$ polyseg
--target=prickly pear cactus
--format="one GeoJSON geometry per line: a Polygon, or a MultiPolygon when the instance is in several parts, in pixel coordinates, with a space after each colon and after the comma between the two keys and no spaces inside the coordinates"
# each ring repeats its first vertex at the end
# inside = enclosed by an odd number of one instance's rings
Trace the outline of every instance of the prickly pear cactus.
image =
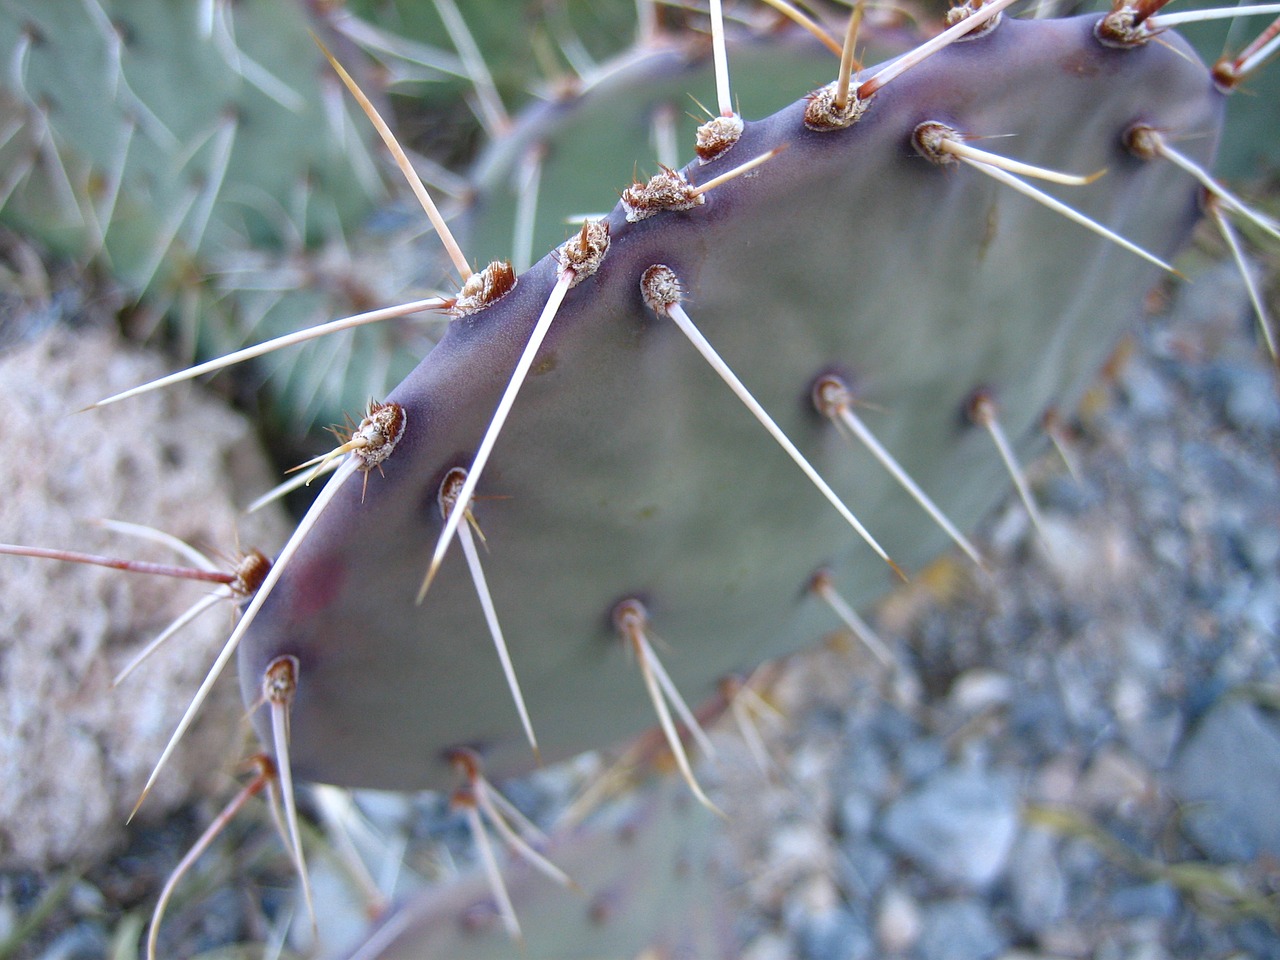
{"type": "MultiPolygon", "coordinates": [[[[376,400],[325,468],[340,464],[252,599],[208,682],[236,655],[242,692],[287,793],[288,851],[302,865],[293,780],[390,789],[456,788],[460,751],[494,780],[519,775],[547,762],[626,741],[659,722],[684,766],[671,710],[698,740],[691,704],[716,713],[721,680],[798,649],[836,624],[835,594],[863,607],[953,543],[982,563],[963,534],[1010,491],[1010,463],[1036,453],[1046,411],[1072,406],[1201,216],[1204,185],[1191,168],[1213,166],[1226,97],[1194,50],[1148,10],[1119,6],[1110,15],[1022,21],[978,7],[954,13],[985,24],[950,45],[925,46],[835,84],[836,59],[790,87],[795,61],[782,57],[786,105],[739,120],[718,81],[722,115],[700,128],[700,156],[679,170],[658,164],[651,120],[671,94],[652,81],[667,62],[677,87],[693,68],[657,48],[573,98],[532,111],[497,139],[471,178],[480,188],[464,232],[487,258],[510,237],[534,251],[564,240],[525,270],[494,262],[438,306],[450,317],[443,338],[401,383],[376,400]],[[571,202],[599,156],[618,143],[631,144],[637,178],[607,214],[564,227],[564,216],[598,210],[596,194],[571,202]],[[537,229],[511,183],[542,181],[550,214],[537,229]]],[[[35,56],[41,32],[20,28],[16,61],[35,56]]],[[[598,847],[568,845],[565,856],[591,862],[598,847]]],[[[1210,212],[1235,203],[1212,193],[1210,212]]],[[[92,164],[67,180],[89,184],[92,164]]]]}
{"type": "MultiPolygon", "coordinates": [[[[842,129],[811,129],[803,100],[747,127],[727,155],[683,170],[695,184],[778,147],[784,151],[751,173],[711,190],[691,210],[662,210],[634,223],[621,205],[595,228],[608,250],[566,295],[479,484],[474,513],[488,546],[483,566],[544,758],[554,759],[633,735],[653,722],[653,707],[609,615],[618,601],[635,596],[648,608],[651,630],[671,646],[664,662],[675,686],[693,703],[711,696],[718,678],[802,646],[834,621],[805,585],[824,567],[857,605],[882,593],[894,580],[889,566],[852,531],[690,345],[644,280],[655,264],[669,267],[688,315],[899,565],[918,567],[946,545],[948,537],[865,450],[851,448],[810,399],[822,375],[837,374],[879,410],[873,429],[952,521],[970,527],[1008,488],[989,435],[965,414],[977,392],[991,394],[1020,453],[1032,450],[1046,408],[1074,402],[1161,269],[920,144],[922,123],[969,137],[1009,133],[1008,152],[1025,162],[1105,177],[1072,193],[1074,206],[1163,258],[1178,248],[1198,216],[1196,182],[1174,166],[1133,157],[1125,140],[1136,123],[1168,131],[1209,161],[1223,100],[1177,38],[1121,51],[1094,38],[1095,16],[1063,21],[1005,21],[986,35],[949,47],[869,97],[861,120],[842,129]]],[[[477,746],[492,776],[519,774],[535,763],[494,658],[479,600],[460,549],[453,549],[423,604],[414,603],[442,527],[438,490],[449,470],[468,466],[565,261],[565,251],[544,257],[495,303],[453,322],[440,345],[388,399],[404,407],[405,435],[378,475],[340,490],[260,611],[241,647],[240,674],[248,703],[256,699],[265,665],[284,654],[300,660],[291,749],[298,773],[322,781],[405,789],[448,785],[448,748],[477,746]]]]}

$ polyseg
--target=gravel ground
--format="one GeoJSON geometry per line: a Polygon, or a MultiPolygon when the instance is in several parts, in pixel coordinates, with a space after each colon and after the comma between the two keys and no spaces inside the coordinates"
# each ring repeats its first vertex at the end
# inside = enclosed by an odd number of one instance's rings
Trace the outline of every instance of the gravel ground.
{"type": "MultiPolygon", "coordinates": [[[[1218,269],[1182,288],[1171,314],[1144,322],[1125,364],[1087,399],[1068,446],[1077,478],[1050,455],[1032,471],[1046,524],[1036,532],[1015,500],[982,532],[991,574],[954,562],[941,563],[883,606],[872,621],[897,663],[890,669],[845,635],[792,662],[772,693],[786,719],[761,726],[776,767],[766,779],[728,735],[722,762],[705,775],[731,816],[728,900],[746,960],[1125,958],[1280,958],[1280,714],[1280,504],[1280,408],[1275,370],[1259,356],[1238,280],[1218,269]]],[[[0,956],[62,960],[132,956],[143,919],[166,873],[217,808],[211,803],[137,834],[124,854],[63,874],[0,872],[0,956]]],[[[188,882],[165,927],[171,956],[197,956],[230,944],[269,941],[290,909],[290,879],[268,825],[256,813],[235,828],[188,882]]],[[[411,866],[466,856],[463,830],[433,799],[362,801],[380,827],[404,834],[411,866]]],[[[557,787],[510,792],[539,814],[557,787]]],[[[322,889],[322,915],[343,913],[322,889]]]]}

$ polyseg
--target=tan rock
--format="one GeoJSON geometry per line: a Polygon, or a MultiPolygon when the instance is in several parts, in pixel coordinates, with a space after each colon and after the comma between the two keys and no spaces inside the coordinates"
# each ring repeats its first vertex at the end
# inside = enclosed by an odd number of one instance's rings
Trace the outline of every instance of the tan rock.
{"type": "MultiPolygon", "coordinates": [[[[122,838],[124,824],[153,766],[233,622],[232,606],[220,603],[181,633],[115,690],[110,684],[115,673],[172,619],[209,592],[212,586],[68,563],[0,556],[0,865],[44,866],[101,854],[122,838]]],[[[56,327],[37,340],[0,355],[0,450],[0,541],[94,552],[169,563],[182,562],[165,546],[102,530],[92,522],[108,518],[146,524],[178,536],[220,559],[231,557],[239,544],[273,554],[285,531],[280,513],[243,520],[238,507],[269,486],[269,471],[249,424],[190,383],[91,412],[75,412],[97,399],[169,372],[160,358],[127,346],[109,331],[56,327]]],[[[245,727],[234,677],[221,681],[141,810],[141,818],[157,816],[199,794],[228,789],[226,774],[242,749],[245,727]]]]}

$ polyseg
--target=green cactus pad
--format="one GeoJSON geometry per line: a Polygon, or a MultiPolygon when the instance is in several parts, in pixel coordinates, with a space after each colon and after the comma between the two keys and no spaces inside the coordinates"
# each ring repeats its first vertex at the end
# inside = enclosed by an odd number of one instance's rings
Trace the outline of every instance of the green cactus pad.
{"type": "MultiPolygon", "coordinates": [[[[1061,21],[1007,21],[985,36],[952,46],[884,87],[856,126],[819,134],[803,127],[803,100],[753,124],[727,156],[686,174],[696,183],[780,144],[788,149],[751,174],[711,191],[702,207],[627,224],[621,210],[611,213],[612,245],[597,274],[570,290],[481,480],[475,514],[488,540],[483,562],[545,759],[622,740],[655,722],[637,666],[610,625],[610,609],[625,596],[643,599],[674,683],[691,703],[710,696],[717,678],[795,649],[835,625],[834,615],[805,590],[812,573],[825,566],[851,602],[866,603],[894,582],[888,567],[855,536],[670,323],[645,309],[638,283],[651,264],[668,264],[684,283],[688,312],[766,408],[902,565],[915,568],[947,546],[947,537],[864,450],[850,446],[810,405],[816,376],[839,370],[875,408],[866,418],[882,441],[958,526],[971,527],[1005,495],[1010,482],[989,436],[964,417],[974,391],[988,390],[1019,453],[1033,452],[1045,408],[1072,405],[1162,273],[1147,262],[960,164],[936,166],[913,150],[912,133],[922,121],[939,120],[1021,160],[1081,174],[1109,170],[1096,184],[1050,190],[1161,257],[1177,249],[1198,217],[1196,183],[1171,165],[1128,155],[1122,136],[1138,120],[1168,132],[1203,161],[1213,152],[1223,103],[1204,69],[1175,37],[1127,51],[1100,46],[1090,17],[1061,21]]],[[[545,257],[500,302],[453,324],[440,344],[391,396],[409,416],[404,440],[363,492],[357,479],[340,491],[266,603],[240,649],[245,700],[254,704],[265,664],[286,653],[301,662],[291,747],[298,776],[391,789],[447,786],[446,749],[463,743],[482,750],[491,777],[519,774],[533,766],[457,542],[423,605],[413,603],[442,524],[436,494],[446,471],[469,462],[553,283],[557,263],[545,257]]]]}

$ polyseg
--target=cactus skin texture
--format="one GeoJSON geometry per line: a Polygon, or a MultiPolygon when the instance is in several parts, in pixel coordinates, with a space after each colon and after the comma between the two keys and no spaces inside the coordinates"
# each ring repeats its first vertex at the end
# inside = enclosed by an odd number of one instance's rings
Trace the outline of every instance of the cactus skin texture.
{"type": "MultiPolygon", "coordinates": [[[[1168,132],[1205,164],[1213,152],[1224,103],[1202,66],[1176,37],[1126,50],[1099,45],[1090,16],[1065,21],[1005,21],[986,35],[953,45],[878,91],[860,122],[842,131],[811,132],[801,122],[804,100],[752,124],[724,158],[685,170],[695,183],[782,144],[787,150],[751,174],[714,189],[701,206],[628,224],[620,208],[608,216],[612,243],[597,273],[570,290],[481,479],[474,513],[487,538],[486,574],[546,760],[621,741],[654,723],[640,677],[608,619],[622,597],[643,600],[675,685],[691,703],[711,697],[717,679],[797,648],[836,624],[829,610],[805,592],[812,574],[825,567],[854,604],[865,604],[892,584],[890,570],[846,527],[668,321],[645,308],[639,279],[652,264],[670,265],[683,285],[690,314],[764,405],[902,565],[918,567],[946,545],[946,537],[863,450],[848,447],[808,400],[816,377],[836,370],[882,410],[875,427],[906,468],[960,527],[973,526],[1009,486],[989,437],[963,416],[974,391],[989,391],[1019,452],[1032,451],[1045,409],[1072,406],[1161,271],[961,165],[933,165],[911,147],[916,125],[934,119],[971,135],[1015,134],[999,143],[1020,160],[1079,173],[1109,171],[1092,186],[1070,188],[1069,202],[1161,257],[1175,252],[1198,217],[1196,183],[1171,165],[1130,157],[1123,136],[1138,121],[1168,132]]],[[[292,757],[298,776],[340,784],[406,789],[446,787],[453,781],[444,755],[455,745],[478,748],[492,777],[515,776],[534,767],[456,543],[424,604],[413,603],[441,527],[436,491],[448,470],[468,464],[554,282],[558,262],[548,255],[495,304],[452,323],[442,342],[388,398],[405,406],[408,428],[381,475],[342,488],[264,605],[239,651],[245,702],[255,704],[266,664],[293,655],[301,665],[292,718],[292,757]]]]}

